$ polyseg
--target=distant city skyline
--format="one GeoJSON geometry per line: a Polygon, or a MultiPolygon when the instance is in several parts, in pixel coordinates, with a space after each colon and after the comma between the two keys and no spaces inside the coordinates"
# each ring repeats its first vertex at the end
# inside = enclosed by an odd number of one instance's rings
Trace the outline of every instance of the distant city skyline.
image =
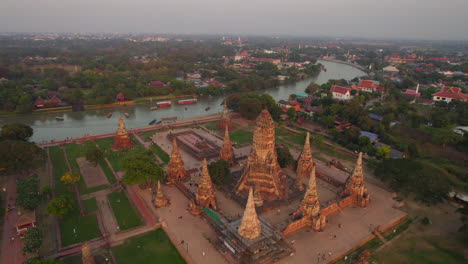
{"type": "Polygon", "coordinates": [[[127,32],[144,33],[257,35],[283,35],[296,36],[395,39],[462,40],[468,40],[468,0],[401,0],[387,1],[365,0],[340,0],[318,1],[293,0],[287,1],[263,0],[223,0],[180,0],[176,1],[160,0],[85,0],[77,1],[55,0],[1,0],[0,5],[0,32],[76,32],[80,33],[107,32],[123,33],[127,32]]]}

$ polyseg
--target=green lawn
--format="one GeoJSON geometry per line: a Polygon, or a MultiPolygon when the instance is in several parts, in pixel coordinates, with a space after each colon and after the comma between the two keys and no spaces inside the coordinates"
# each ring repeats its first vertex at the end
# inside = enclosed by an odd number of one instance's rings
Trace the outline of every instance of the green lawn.
{"type": "Polygon", "coordinates": [[[114,215],[117,220],[120,230],[124,230],[139,226],[143,224],[139,216],[135,211],[133,207],[124,192],[115,192],[108,195],[108,198],[112,208],[114,215]]]}
{"type": "Polygon", "coordinates": [[[154,144],[152,146],[151,144],[151,149],[166,165],[169,162],[170,158],[171,157],[158,146],[154,144]]]}
{"type": "Polygon", "coordinates": [[[76,204],[75,206],[75,210],[69,215],[60,220],[60,229],[62,244],[63,247],[76,243],[86,241],[100,236],[101,234],[99,229],[96,215],[91,215],[80,217],[79,212],[76,204]]]}
{"type": "Polygon", "coordinates": [[[150,131],[142,132],[138,134],[145,142],[147,142],[151,141],[150,138],[153,135],[157,132],[156,130],[152,130],[150,131]]]}
{"type": "Polygon", "coordinates": [[[68,170],[68,169],[63,152],[62,148],[58,147],[59,146],[55,146],[49,148],[50,155],[53,168],[54,186],[55,194],[58,195],[65,193],[69,193],[70,188],[61,182],[60,179],[68,170]]]}
{"type": "Polygon", "coordinates": [[[82,201],[82,204],[84,209],[87,213],[91,213],[97,211],[97,202],[95,197],[92,197],[92,198],[85,200],[82,201]]]}
{"type": "Polygon", "coordinates": [[[114,170],[114,171],[118,172],[123,170],[122,166],[122,162],[126,154],[130,151],[139,148],[143,148],[139,142],[135,141],[132,135],[132,137],[131,137],[134,142],[136,147],[131,149],[116,151],[111,150],[111,146],[114,141],[114,137],[107,138],[101,139],[95,141],[98,145],[101,150],[103,151],[105,156],[109,161],[114,170]]]}
{"type": "Polygon", "coordinates": [[[108,165],[106,161],[105,160],[101,160],[99,163],[102,169],[105,174],[106,177],[111,184],[116,182],[116,179],[114,175],[108,165]]]}
{"type": "Polygon", "coordinates": [[[160,263],[181,264],[186,263],[175,247],[161,228],[138,236],[136,236],[125,240],[123,244],[113,247],[112,250],[113,254],[118,262],[123,264],[132,263],[160,263]]]}
{"type": "Polygon", "coordinates": [[[76,255],[68,256],[60,260],[65,264],[82,264],[82,255],[80,254],[78,255],[76,255]]]}
{"type": "Polygon", "coordinates": [[[230,137],[231,141],[235,142],[239,144],[250,143],[252,143],[253,139],[253,133],[252,131],[240,130],[235,130],[231,132],[230,133],[230,137]]]}
{"type": "Polygon", "coordinates": [[[217,126],[218,122],[216,121],[212,122],[209,122],[201,124],[208,129],[214,131],[218,130],[217,129],[217,126]]]}

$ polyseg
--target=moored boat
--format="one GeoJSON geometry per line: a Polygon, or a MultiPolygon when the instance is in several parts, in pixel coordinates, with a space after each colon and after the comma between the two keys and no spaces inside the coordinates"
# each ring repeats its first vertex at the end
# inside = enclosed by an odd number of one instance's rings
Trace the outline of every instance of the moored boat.
{"type": "Polygon", "coordinates": [[[154,107],[150,107],[150,110],[155,110],[159,108],[156,106],[152,106],[154,107]]]}
{"type": "Polygon", "coordinates": [[[178,100],[178,104],[192,104],[197,103],[197,99],[196,98],[193,98],[189,99],[184,99],[178,100]]]}
{"type": "Polygon", "coordinates": [[[62,117],[58,117],[58,116],[54,118],[58,121],[64,121],[64,118],[62,117]]]}
{"type": "Polygon", "coordinates": [[[177,117],[175,116],[173,117],[162,117],[161,120],[164,121],[173,120],[177,120],[177,117]]]}
{"type": "Polygon", "coordinates": [[[124,113],[125,117],[128,118],[129,116],[129,114],[128,113],[124,113]]]}
{"type": "Polygon", "coordinates": [[[157,102],[156,105],[161,108],[162,107],[169,107],[173,104],[172,103],[171,101],[159,101],[161,102],[157,102]]]}
{"type": "Polygon", "coordinates": [[[205,111],[207,111],[211,109],[209,106],[205,108],[205,111]]]}
{"type": "Polygon", "coordinates": [[[148,123],[148,125],[152,125],[156,123],[157,119],[154,119],[148,123]]]}
{"type": "Polygon", "coordinates": [[[112,113],[111,112],[107,114],[106,117],[108,118],[112,117],[112,113]]]}

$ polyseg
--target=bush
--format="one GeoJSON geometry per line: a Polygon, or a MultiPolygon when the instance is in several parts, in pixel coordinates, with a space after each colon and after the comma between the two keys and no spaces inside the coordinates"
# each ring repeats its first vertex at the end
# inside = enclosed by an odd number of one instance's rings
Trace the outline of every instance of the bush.
{"type": "Polygon", "coordinates": [[[226,183],[228,183],[232,180],[230,176],[229,165],[227,161],[221,159],[217,161],[210,163],[208,166],[209,173],[213,182],[218,185],[226,183]]]}
{"type": "Polygon", "coordinates": [[[50,201],[47,207],[47,212],[50,214],[57,216],[64,216],[70,213],[73,207],[73,203],[71,198],[67,195],[62,195],[57,197],[50,201]]]}
{"type": "Polygon", "coordinates": [[[26,209],[30,210],[34,210],[39,204],[41,200],[41,196],[39,193],[39,180],[36,174],[32,176],[24,179],[17,179],[17,201],[19,205],[26,209]]]}
{"type": "Polygon", "coordinates": [[[277,146],[276,149],[277,153],[277,157],[279,165],[283,168],[293,165],[294,161],[294,159],[290,152],[288,147],[286,146],[277,146]]]}
{"type": "Polygon", "coordinates": [[[42,244],[43,236],[42,230],[41,230],[37,228],[29,228],[24,235],[24,243],[23,252],[26,253],[37,253],[42,244]]]}

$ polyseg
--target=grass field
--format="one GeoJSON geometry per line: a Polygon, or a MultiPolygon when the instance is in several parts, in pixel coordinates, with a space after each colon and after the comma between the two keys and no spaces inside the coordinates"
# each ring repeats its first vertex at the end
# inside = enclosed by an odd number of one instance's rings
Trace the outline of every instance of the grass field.
{"type": "Polygon", "coordinates": [[[91,213],[97,211],[97,202],[95,197],[92,197],[92,198],[85,200],[82,201],[82,204],[84,209],[87,213],[91,213]]]}
{"type": "Polygon", "coordinates": [[[75,210],[69,215],[60,220],[60,229],[62,244],[62,246],[65,246],[80,242],[86,241],[101,236],[99,228],[96,215],[91,215],[80,217],[79,212],[76,204],[75,206],[75,210]]]}
{"type": "Polygon", "coordinates": [[[154,144],[152,146],[151,144],[151,149],[166,165],[169,162],[170,158],[171,157],[158,146],[154,144]]]}
{"type": "Polygon", "coordinates": [[[152,140],[149,138],[157,132],[157,130],[150,130],[152,131],[148,131],[139,133],[137,134],[146,142],[148,142],[152,140]]]}
{"type": "Polygon", "coordinates": [[[230,137],[231,141],[232,141],[239,144],[252,143],[253,139],[253,133],[252,131],[242,130],[238,129],[231,132],[230,133],[230,137]]]}
{"type": "Polygon", "coordinates": [[[108,195],[108,199],[110,203],[116,219],[120,228],[120,230],[124,230],[139,226],[143,224],[140,218],[135,211],[133,207],[130,203],[126,195],[122,192],[115,192],[108,195]]]}
{"type": "Polygon", "coordinates": [[[181,264],[186,263],[175,247],[162,229],[157,229],[157,230],[134,237],[125,240],[123,244],[113,247],[112,251],[118,263],[162,263],[181,264]]]}
{"type": "Polygon", "coordinates": [[[132,135],[131,137],[133,141],[137,147],[128,150],[112,151],[111,146],[114,141],[114,137],[112,137],[101,139],[95,141],[98,145],[101,150],[103,151],[105,156],[109,161],[115,172],[123,171],[122,164],[123,159],[128,152],[133,150],[137,148],[143,148],[139,142],[136,142],[132,135]]]}
{"type": "Polygon", "coordinates": [[[208,122],[201,124],[205,127],[210,130],[215,131],[217,130],[217,126],[218,122],[216,121],[212,122],[208,122]]]}
{"type": "Polygon", "coordinates": [[[55,194],[58,195],[65,193],[68,193],[69,187],[64,185],[60,180],[60,179],[68,170],[68,169],[63,152],[62,148],[61,148],[57,146],[53,147],[50,147],[49,150],[51,160],[53,168],[53,175],[55,184],[54,185],[55,194]]]}

